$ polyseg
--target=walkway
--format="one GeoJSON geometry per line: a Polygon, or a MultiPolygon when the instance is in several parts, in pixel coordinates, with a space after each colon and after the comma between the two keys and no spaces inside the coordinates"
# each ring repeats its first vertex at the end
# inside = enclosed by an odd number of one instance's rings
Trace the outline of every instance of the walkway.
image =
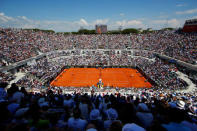
{"type": "Polygon", "coordinates": [[[25,73],[19,72],[15,74],[16,78],[14,80],[10,81],[10,82],[7,88],[10,88],[11,84],[14,83],[15,83],[21,79],[27,74],[25,73]]]}
{"type": "Polygon", "coordinates": [[[186,93],[193,92],[197,89],[195,84],[189,79],[187,75],[179,71],[178,71],[175,73],[179,76],[177,77],[185,81],[188,85],[187,89],[179,91],[176,92],[179,92],[186,93]]]}

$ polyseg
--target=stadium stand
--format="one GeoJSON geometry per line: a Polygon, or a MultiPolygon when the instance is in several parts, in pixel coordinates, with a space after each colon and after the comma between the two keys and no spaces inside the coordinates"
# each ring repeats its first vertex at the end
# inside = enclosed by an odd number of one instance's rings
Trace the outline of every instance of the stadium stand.
{"type": "Polygon", "coordinates": [[[195,64],[197,56],[196,49],[196,33],[179,34],[174,31],[158,31],[153,33],[133,35],[73,35],[68,35],[58,34],[52,33],[36,32],[29,30],[4,29],[1,28],[1,53],[0,55],[8,64],[16,62],[35,56],[40,52],[44,53],[56,50],[77,49],[99,49],[100,46],[104,49],[125,49],[129,45],[131,49],[136,49],[152,51],[165,54],[165,55],[173,57],[186,62],[195,64]]]}
{"type": "Polygon", "coordinates": [[[186,21],[182,30],[184,31],[182,32],[197,32],[197,19],[193,19],[189,20],[186,20],[186,21]]]}
{"type": "Polygon", "coordinates": [[[197,41],[196,33],[178,33],[175,31],[158,31],[146,34],[114,35],[109,35],[105,34],[99,35],[66,35],[53,33],[37,32],[30,30],[0,28],[0,58],[1,56],[0,65],[1,70],[0,75],[0,130],[71,130],[75,131],[82,130],[94,131],[133,130],[174,130],[195,131],[197,128],[197,97],[196,87],[197,79],[196,72],[184,68],[175,63],[160,59],[155,53],[168,56],[178,60],[183,61],[195,67],[197,59],[196,45],[197,41]],[[75,66],[81,66],[86,67],[90,66],[97,67],[103,67],[107,66],[116,67],[133,66],[138,68],[150,79],[156,83],[152,88],[110,88],[98,89],[67,87],[68,88],[50,86],[50,83],[63,69],[75,66]],[[188,75],[195,85],[195,89],[185,92],[188,88],[189,83],[178,77],[177,71],[181,71],[188,75]],[[10,85],[11,82],[16,79],[17,72],[21,72],[26,75],[10,85]]]}

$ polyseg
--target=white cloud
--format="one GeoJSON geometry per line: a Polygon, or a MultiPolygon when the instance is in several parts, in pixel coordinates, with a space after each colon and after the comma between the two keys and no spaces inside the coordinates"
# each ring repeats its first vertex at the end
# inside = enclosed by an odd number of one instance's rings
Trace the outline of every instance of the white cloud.
{"type": "Polygon", "coordinates": [[[4,13],[0,13],[0,20],[2,20],[4,22],[13,21],[14,19],[14,18],[6,16],[4,13]]]}
{"type": "Polygon", "coordinates": [[[29,19],[25,16],[19,16],[16,18],[23,20],[21,21],[31,22],[33,21],[29,19]]]}
{"type": "Polygon", "coordinates": [[[173,27],[174,28],[182,26],[183,22],[183,20],[172,19],[168,20],[152,20],[151,22],[156,26],[158,26],[159,25],[161,29],[163,25],[164,28],[164,26],[173,27]]]}
{"type": "Polygon", "coordinates": [[[170,27],[180,27],[181,26],[181,22],[179,20],[175,19],[170,19],[172,20],[168,20],[167,22],[170,27]]]}
{"type": "Polygon", "coordinates": [[[80,19],[76,21],[58,20],[34,20],[29,18],[25,16],[21,16],[13,17],[7,16],[3,13],[0,13],[0,27],[4,27],[23,28],[34,28],[47,29],[51,29],[57,32],[77,31],[81,27],[88,29],[94,29],[96,24],[105,24],[107,25],[109,30],[115,30],[122,26],[122,28],[144,28],[142,29],[150,28],[157,29],[164,28],[165,25],[169,27],[178,27],[182,26],[185,21],[186,20],[178,19],[172,19],[166,20],[163,18],[156,20],[141,19],[133,20],[125,20],[115,21],[105,18],[107,19],[97,19],[92,21],[88,21],[83,18],[80,19]]]}
{"type": "Polygon", "coordinates": [[[36,26],[28,24],[23,25],[23,28],[28,29],[32,28],[36,28],[36,26]]]}
{"type": "Polygon", "coordinates": [[[77,21],[65,21],[47,20],[34,20],[30,19],[25,16],[18,16],[14,18],[7,16],[3,13],[0,13],[0,20],[3,20],[1,21],[0,22],[1,26],[4,27],[23,28],[34,28],[47,29],[51,29],[57,31],[76,31],[82,27],[89,29],[94,29],[95,25],[98,24],[106,24],[108,27],[108,29],[116,29],[120,26],[122,26],[124,28],[132,27],[137,28],[143,27],[144,26],[141,20],[132,20],[126,21],[128,20],[116,21],[111,21],[108,19],[97,19],[93,21],[88,22],[83,18],[77,21]]]}
{"type": "Polygon", "coordinates": [[[90,24],[93,26],[97,24],[107,24],[109,20],[107,19],[98,19],[94,21],[90,24]]]}
{"type": "Polygon", "coordinates": [[[126,25],[126,21],[124,20],[122,21],[118,21],[115,23],[119,26],[125,26],[126,25]]]}
{"type": "Polygon", "coordinates": [[[83,18],[82,18],[77,21],[73,21],[59,20],[61,21],[55,20],[32,20],[25,16],[18,16],[13,18],[5,15],[4,13],[0,13],[0,25],[3,27],[23,28],[34,28],[47,29],[51,29],[57,31],[77,31],[81,26],[88,29],[94,29],[95,25],[98,24],[107,24],[109,30],[110,29],[118,29],[119,26],[121,26],[124,28],[142,28],[145,26],[142,22],[141,20],[129,20],[115,21],[111,21],[108,19],[97,19],[92,21],[88,21],[83,18]]]}
{"type": "Polygon", "coordinates": [[[197,13],[197,8],[194,9],[182,11],[177,11],[176,14],[179,15],[188,14],[192,14],[197,13]]]}
{"type": "Polygon", "coordinates": [[[120,13],[120,16],[124,16],[125,14],[124,13],[120,13]]]}
{"type": "Polygon", "coordinates": [[[179,7],[183,7],[187,5],[185,4],[178,4],[175,6],[179,7]]]}
{"type": "Polygon", "coordinates": [[[27,20],[27,17],[25,16],[19,16],[17,17],[25,20],[27,20]]]}
{"type": "Polygon", "coordinates": [[[142,26],[143,25],[142,21],[137,20],[133,20],[125,21],[127,20],[123,20],[121,21],[117,21],[116,24],[118,26],[128,27],[131,26],[131,27],[142,26]]]}
{"type": "Polygon", "coordinates": [[[34,20],[30,19],[25,16],[18,16],[13,18],[13,17],[6,16],[4,13],[0,13],[0,26],[3,27],[23,28],[34,28],[47,29],[51,29],[57,31],[75,31],[79,29],[81,25],[82,26],[85,26],[83,27],[89,28],[89,24],[88,23],[85,19],[81,18],[80,20],[76,21],[68,21],[44,20],[34,20]]]}
{"type": "Polygon", "coordinates": [[[167,23],[167,20],[153,20],[152,23],[157,24],[163,24],[167,23]]]}
{"type": "Polygon", "coordinates": [[[192,19],[197,19],[197,16],[193,16],[192,19]]]}
{"type": "Polygon", "coordinates": [[[135,20],[130,20],[132,21],[128,21],[128,25],[141,25],[143,23],[141,21],[135,20]]]}
{"type": "Polygon", "coordinates": [[[170,16],[166,15],[162,15],[157,18],[164,18],[162,19],[167,18],[170,16]]]}
{"type": "Polygon", "coordinates": [[[82,26],[88,26],[88,24],[86,20],[82,18],[81,20],[80,18],[79,24],[82,26]]]}

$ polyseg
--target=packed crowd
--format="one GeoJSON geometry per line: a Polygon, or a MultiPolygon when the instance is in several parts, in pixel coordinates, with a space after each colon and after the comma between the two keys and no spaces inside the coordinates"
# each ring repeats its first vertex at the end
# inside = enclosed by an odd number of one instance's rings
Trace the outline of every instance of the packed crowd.
{"type": "MultiPolygon", "coordinates": [[[[177,69],[174,65],[166,63],[153,55],[150,51],[161,53],[191,63],[195,63],[197,58],[196,46],[197,40],[196,34],[178,34],[172,31],[162,31],[148,34],[128,35],[68,35],[39,32],[34,32],[30,30],[6,29],[0,28],[0,56],[3,60],[0,60],[0,67],[13,63],[38,55],[40,53],[45,53],[57,50],[64,50],[75,49],[77,50],[64,51],[48,53],[46,57],[41,58],[30,64],[20,67],[19,71],[25,73],[24,77],[15,83],[8,89],[5,81],[9,82],[15,78],[11,72],[0,72],[0,88],[0,130],[29,130],[33,131],[42,130],[68,130],[79,131],[77,130],[100,131],[117,131],[121,130],[125,131],[164,130],[176,130],[193,131],[197,129],[197,105],[196,92],[184,93],[175,93],[175,90],[186,89],[188,83],[177,77],[176,73],[177,69]],[[50,87],[49,82],[59,74],[64,66],[77,66],[83,65],[91,66],[104,65],[113,66],[131,66],[136,65],[151,79],[156,83],[151,89],[106,88],[107,89],[81,88],[68,88],[50,87]],[[111,49],[103,53],[98,51],[84,50],[83,51],[76,49],[111,49]],[[128,47],[138,50],[130,51],[123,50],[120,52],[112,49],[126,49],[128,47]]],[[[189,76],[196,79],[197,77],[189,76]]]]}
{"type": "Polygon", "coordinates": [[[104,53],[105,52],[93,51],[88,51],[88,50],[81,53],[77,50],[70,53],[71,52],[64,52],[66,51],[52,53],[48,55],[50,59],[54,60],[61,59],[60,61],[64,62],[65,64],[70,66],[71,65],[80,65],[78,66],[84,65],[95,66],[100,65],[113,66],[130,65],[131,65],[131,62],[129,62],[131,58],[132,57],[128,55],[128,52],[124,51],[121,52],[121,54],[118,54],[113,50],[108,51],[104,53]]]}
{"type": "Polygon", "coordinates": [[[177,70],[177,68],[173,65],[166,64],[161,60],[158,58],[156,58],[154,62],[147,62],[149,61],[145,59],[141,59],[137,58],[135,60],[138,66],[141,67],[145,74],[147,75],[159,85],[162,87],[170,88],[171,90],[184,89],[188,86],[186,82],[183,80],[177,77],[177,74],[175,73],[177,70]]]}
{"type": "MultiPolygon", "coordinates": [[[[186,82],[181,79],[177,77],[176,70],[175,66],[167,64],[154,56],[151,52],[140,50],[135,50],[131,51],[123,50],[122,49],[120,53],[118,50],[108,50],[104,51],[90,50],[67,50],[63,51],[55,51],[47,54],[47,56],[42,58],[38,60],[33,64],[29,64],[21,69],[22,73],[23,71],[27,75],[17,82],[17,84],[22,85],[30,90],[33,89],[40,89],[41,85],[49,84],[49,82],[53,79],[60,73],[62,68],[66,66],[99,66],[97,65],[106,66],[137,66],[142,69],[145,74],[155,82],[158,86],[168,88],[175,90],[180,89],[184,89],[188,86],[186,82]]],[[[8,72],[7,74],[1,72],[0,77],[2,81],[9,81],[13,79],[13,75],[8,72]]],[[[190,77],[194,80],[196,79],[195,75],[190,77]]]]}
{"type": "Polygon", "coordinates": [[[62,130],[77,131],[123,131],[146,131],[144,130],[156,131],[160,130],[163,131],[168,130],[195,131],[197,128],[197,101],[195,93],[191,94],[173,93],[175,92],[163,89],[158,90],[150,89],[131,89],[129,94],[124,93],[124,95],[117,91],[113,94],[96,94],[92,93],[91,95],[84,93],[63,94],[60,92],[54,93],[51,89],[46,93],[35,93],[37,94],[28,93],[23,87],[19,88],[14,82],[7,91],[5,89],[8,83],[0,83],[0,129],[9,131],[28,130],[32,131],[43,130],[56,130],[64,131],[62,130]]]}
{"type": "MultiPolygon", "coordinates": [[[[164,54],[178,59],[187,62],[194,64],[196,63],[197,57],[196,47],[197,39],[196,34],[179,34],[174,31],[158,31],[153,33],[143,34],[139,34],[121,35],[123,34],[115,35],[109,35],[105,34],[101,35],[66,35],[53,33],[35,32],[31,30],[13,29],[6,29],[0,28],[0,42],[2,43],[0,46],[0,57],[9,63],[14,63],[37,55],[41,52],[44,53],[56,50],[75,49],[124,49],[129,48],[134,49],[147,50],[156,52],[164,54]]],[[[6,65],[0,61],[0,66],[6,65]]]]}
{"type": "Polygon", "coordinates": [[[188,85],[185,81],[177,77],[176,70],[177,72],[177,68],[173,65],[168,64],[156,57],[152,57],[155,59],[145,59],[141,57],[132,58],[127,56],[128,55],[121,54],[123,55],[115,55],[116,57],[120,57],[121,59],[116,60],[115,57],[114,57],[110,59],[104,55],[99,54],[84,56],[62,56],[58,57],[57,58],[55,54],[49,54],[49,56],[43,58],[37,61],[37,63],[23,67],[21,70],[22,72],[26,73],[26,77],[24,77],[16,83],[27,88],[34,89],[36,84],[39,88],[42,85],[47,85],[47,87],[54,78],[67,66],[74,66],[87,65],[94,66],[100,63],[102,64],[102,66],[106,64],[106,62],[111,64],[109,65],[132,65],[136,65],[144,72],[146,76],[155,82],[157,86],[172,90],[178,90],[185,89],[189,86],[188,85]],[[107,58],[108,59],[103,59],[103,58],[107,58]],[[122,58],[126,57],[126,59],[122,58]],[[98,59],[95,58],[100,58],[98,59]]]}
{"type": "Polygon", "coordinates": [[[165,54],[165,55],[173,57],[186,62],[195,64],[196,62],[197,57],[196,48],[196,42],[197,40],[196,33],[192,34],[180,34],[176,33],[173,31],[160,31],[162,32],[157,32],[148,34],[138,35],[130,35],[132,43],[131,47],[135,49],[143,49],[165,54]]]}

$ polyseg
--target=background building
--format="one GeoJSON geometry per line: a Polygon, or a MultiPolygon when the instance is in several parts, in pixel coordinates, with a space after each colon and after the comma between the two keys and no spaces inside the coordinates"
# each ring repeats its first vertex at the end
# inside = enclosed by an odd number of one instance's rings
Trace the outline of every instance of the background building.
{"type": "Polygon", "coordinates": [[[96,25],[95,27],[96,33],[100,34],[105,33],[107,33],[107,25],[96,25]]]}
{"type": "Polygon", "coordinates": [[[197,32],[197,19],[193,19],[189,20],[186,20],[183,28],[183,32],[197,32]]]}

